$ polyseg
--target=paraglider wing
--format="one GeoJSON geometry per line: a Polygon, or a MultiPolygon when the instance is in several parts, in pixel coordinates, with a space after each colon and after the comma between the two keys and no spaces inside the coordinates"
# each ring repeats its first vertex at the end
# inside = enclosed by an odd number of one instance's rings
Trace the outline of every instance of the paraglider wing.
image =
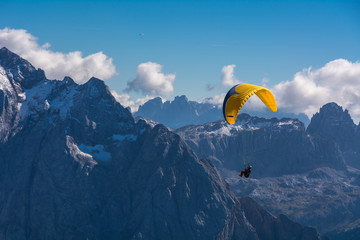
{"type": "Polygon", "coordinates": [[[245,103],[252,95],[256,94],[261,100],[270,110],[275,112],[277,111],[277,107],[275,99],[272,93],[267,89],[263,87],[250,84],[239,84],[231,88],[227,94],[224,99],[223,106],[223,114],[226,121],[230,124],[235,124],[236,119],[239,112],[242,107],[245,103]]]}

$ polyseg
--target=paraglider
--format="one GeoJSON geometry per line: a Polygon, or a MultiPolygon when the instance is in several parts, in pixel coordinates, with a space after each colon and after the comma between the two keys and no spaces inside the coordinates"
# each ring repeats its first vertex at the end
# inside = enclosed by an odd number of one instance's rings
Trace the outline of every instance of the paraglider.
{"type": "MultiPolygon", "coordinates": [[[[277,107],[275,99],[271,91],[263,87],[250,84],[238,84],[231,88],[226,95],[224,99],[223,106],[223,111],[224,119],[230,124],[235,124],[237,116],[238,116],[239,112],[248,99],[255,94],[259,97],[262,102],[272,111],[277,112],[277,107]]],[[[244,160],[245,169],[239,174],[240,177],[245,176],[247,179],[250,175],[251,171],[250,161],[246,169],[245,160],[243,156],[244,160]]]]}
{"type": "Polygon", "coordinates": [[[244,169],[246,170],[240,171],[242,172],[238,175],[241,177],[244,175],[247,179],[250,175],[252,167],[253,166],[249,165],[248,168],[244,169]]]}
{"type": "Polygon", "coordinates": [[[277,107],[275,99],[272,93],[267,89],[263,87],[250,84],[238,84],[231,88],[226,95],[224,99],[223,106],[223,114],[226,121],[230,124],[235,124],[236,119],[239,112],[245,103],[252,95],[256,94],[261,100],[270,110],[275,112],[277,111],[277,107]]]}

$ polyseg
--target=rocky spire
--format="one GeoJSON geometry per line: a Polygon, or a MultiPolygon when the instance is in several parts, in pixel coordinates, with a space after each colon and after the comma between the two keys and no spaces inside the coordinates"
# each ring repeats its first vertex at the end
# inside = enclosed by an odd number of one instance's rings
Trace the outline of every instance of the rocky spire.
{"type": "Polygon", "coordinates": [[[20,83],[23,88],[27,89],[31,88],[35,85],[40,81],[46,79],[44,71],[40,69],[36,69],[31,63],[12,52],[5,47],[0,49],[0,65],[6,72],[9,78],[14,81],[20,83]]]}

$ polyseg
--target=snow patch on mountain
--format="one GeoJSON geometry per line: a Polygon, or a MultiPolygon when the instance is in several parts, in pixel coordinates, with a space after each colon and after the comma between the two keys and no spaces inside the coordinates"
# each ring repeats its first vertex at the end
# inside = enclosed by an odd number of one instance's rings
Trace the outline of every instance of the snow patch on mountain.
{"type": "Polygon", "coordinates": [[[70,136],[66,136],[66,144],[68,148],[70,154],[74,160],[80,164],[82,170],[83,169],[84,170],[86,175],[90,175],[89,174],[94,167],[95,166],[99,163],[98,162],[94,160],[93,156],[91,154],[83,152],[79,148],[75,143],[73,138],[70,136]]]}
{"type": "Polygon", "coordinates": [[[10,132],[17,127],[20,120],[19,111],[21,107],[24,96],[22,92],[22,89],[19,83],[13,80],[13,77],[10,71],[0,66],[0,142],[6,141],[9,136],[10,132]]]}
{"type": "Polygon", "coordinates": [[[73,105],[73,100],[76,93],[78,93],[77,89],[76,87],[72,87],[69,91],[65,91],[63,92],[58,96],[55,97],[57,98],[52,99],[51,104],[52,108],[57,111],[58,111],[60,116],[61,120],[65,120],[66,117],[70,110],[70,109],[73,105]]]}
{"type": "Polygon", "coordinates": [[[239,125],[240,126],[229,125],[225,125],[220,128],[214,131],[210,131],[207,133],[211,135],[215,135],[224,136],[222,135],[230,136],[232,134],[231,131],[240,131],[244,130],[243,126],[239,125]]]}
{"type": "Polygon", "coordinates": [[[104,149],[104,145],[98,144],[93,146],[89,146],[82,144],[77,147],[81,150],[81,151],[92,156],[95,160],[102,161],[107,161],[111,160],[111,153],[105,151],[104,149]]]}
{"type": "Polygon", "coordinates": [[[49,103],[47,99],[49,96],[53,88],[53,84],[49,82],[44,82],[44,84],[40,84],[30,89],[26,90],[23,94],[24,97],[25,95],[25,101],[22,105],[20,109],[21,120],[23,120],[28,117],[28,116],[41,111],[45,109],[49,109],[49,103]],[[46,103],[45,101],[47,101],[47,105],[46,103]]]}
{"type": "Polygon", "coordinates": [[[8,78],[6,72],[4,68],[0,66],[0,89],[3,90],[8,91],[10,92],[12,88],[12,87],[8,78]]]}
{"type": "Polygon", "coordinates": [[[293,119],[289,119],[291,120],[283,121],[280,122],[276,125],[280,126],[289,125],[296,126],[296,124],[294,124],[294,120],[293,119]]]}
{"type": "Polygon", "coordinates": [[[68,90],[64,90],[56,94],[54,94],[58,87],[57,84],[65,84],[65,83],[46,80],[43,84],[39,84],[35,86],[30,89],[26,89],[20,96],[25,100],[21,105],[20,111],[21,117],[21,121],[32,115],[41,113],[41,112],[50,110],[59,114],[61,120],[65,120],[68,113],[73,105],[73,99],[74,95],[78,92],[76,87],[72,87],[68,90]]]}

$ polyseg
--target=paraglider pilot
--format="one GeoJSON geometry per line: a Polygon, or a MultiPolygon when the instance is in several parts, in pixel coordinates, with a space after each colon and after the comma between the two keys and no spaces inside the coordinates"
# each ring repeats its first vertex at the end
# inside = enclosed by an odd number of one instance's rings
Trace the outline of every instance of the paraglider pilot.
{"type": "MultiPolygon", "coordinates": [[[[236,119],[240,111],[245,103],[249,98],[255,94],[271,111],[275,112],[277,111],[277,107],[275,99],[271,91],[263,87],[250,84],[237,84],[230,89],[225,96],[223,103],[223,116],[227,123],[232,124],[236,124],[236,119]]],[[[246,169],[239,174],[240,177],[244,176],[247,178],[250,176],[251,170],[250,164],[246,169]]]]}
{"type": "Polygon", "coordinates": [[[246,170],[240,171],[242,172],[238,175],[241,177],[244,175],[247,179],[250,175],[251,171],[251,167],[252,168],[249,164],[248,168],[244,169],[246,170]]]}

